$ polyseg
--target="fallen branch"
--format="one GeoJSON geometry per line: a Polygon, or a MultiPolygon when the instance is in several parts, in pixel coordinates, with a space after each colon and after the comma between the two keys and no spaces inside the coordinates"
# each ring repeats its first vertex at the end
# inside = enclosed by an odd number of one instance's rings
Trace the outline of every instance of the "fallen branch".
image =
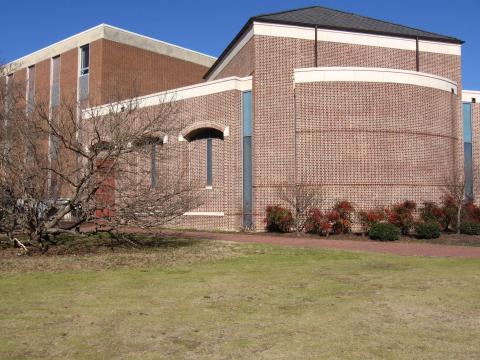
{"type": "Polygon", "coordinates": [[[28,250],[25,245],[16,238],[13,239],[15,245],[18,246],[24,250],[26,254],[28,251],[28,250]]]}

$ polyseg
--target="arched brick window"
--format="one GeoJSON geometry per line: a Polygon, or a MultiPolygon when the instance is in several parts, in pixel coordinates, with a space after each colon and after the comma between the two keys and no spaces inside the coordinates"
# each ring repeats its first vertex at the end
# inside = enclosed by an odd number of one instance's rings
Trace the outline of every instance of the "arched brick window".
{"type": "Polygon", "coordinates": [[[205,161],[206,183],[207,188],[213,187],[213,146],[215,139],[224,140],[227,135],[228,137],[229,128],[226,126],[210,122],[204,122],[202,123],[195,123],[189,126],[182,131],[179,137],[180,141],[186,140],[190,143],[199,141],[205,142],[205,161]]]}

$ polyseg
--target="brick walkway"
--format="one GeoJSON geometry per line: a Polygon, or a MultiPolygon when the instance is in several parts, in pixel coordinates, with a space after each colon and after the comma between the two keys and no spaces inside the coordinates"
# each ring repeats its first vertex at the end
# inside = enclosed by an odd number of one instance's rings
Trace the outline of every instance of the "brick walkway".
{"type": "Polygon", "coordinates": [[[390,242],[380,242],[365,240],[343,240],[319,238],[299,237],[288,237],[279,235],[261,234],[247,234],[204,232],[186,232],[164,231],[164,233],[177,236],[186,236],[191,238],[221,240],[245,243],[254,243],[278,245],[319,248],[360,251],[405,255],[436,257],[452,257],[459,258],[480,259],[480,247],[466,246],[458,246],[434,244],[416,243],[390,242]]]}

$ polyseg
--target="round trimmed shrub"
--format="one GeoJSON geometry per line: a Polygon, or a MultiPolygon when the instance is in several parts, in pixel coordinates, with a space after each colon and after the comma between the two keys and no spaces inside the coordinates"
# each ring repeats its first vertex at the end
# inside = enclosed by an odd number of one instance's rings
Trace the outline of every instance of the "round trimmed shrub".
{"type": "Polygon", "coordinates": [[[470,235],[480,235],[480,223],[473,222],[469,221],[463,221],[461,224],[460,228],[460,232],[463,234],[470,235]]]}
{"type": "Polygon", "coordinates": [[[371,240],[389,241],[393,241],[398,240],[400,236],[400,232],[399,228],[392,224],[388,223],[377,223],[372,226],[369,232],[369,236],[371,240]]]}
{"type": "Polygon", "coordinates": [[[441,233],[441,229],[437,222],[431,221],[426,222],[418,223],[415,228],[416,234],[418,238],[423,239],[435,239],[440,237],[441,233]]]}

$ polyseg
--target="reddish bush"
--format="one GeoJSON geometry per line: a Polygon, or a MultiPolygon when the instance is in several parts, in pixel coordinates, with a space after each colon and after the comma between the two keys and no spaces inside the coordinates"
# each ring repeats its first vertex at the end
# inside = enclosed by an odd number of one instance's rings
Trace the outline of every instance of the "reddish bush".
{"type": "Polygon", "coordinates": [[[386,218],[385,210],[381,208],[380,209],[376,209],[367,211],[360,211],[359,213],[359,217],[363,232],[367,235],[372,227],[372,226],[385,220],[386,218]]]}
{"type": "Polygon", "coordinates": [[[407,235],[410,231],[414,224],[414,220],[413,213],[416,208],[416,203],[412,201],[407,200],[403,202],[392,206],[391,209],[386,209],[387,218],[388,222],[398,227],[403,235],[407,235]]]}
{"type": "Polygon", "coordinates": [[[462,213],[462,220],[464,220],[468,222],[480,223],[480,207],[474,204],[473,201],[469,201],[464,205],[462,213]]]}
{"type": "Polygon", "coordinates": [[[457,228],[457,215],[458,207],[456,203],[454,198],[450,195],[444,195],[442,198],[442,204],[441,209],[444,215],[444,230],[448,230],[449,227],[457,228]]]}
{"type": "Polygon", "coordinates": [[[331,219],[331,213],[324,214],[321,210],[314,208],[309,211],[308,216],[306,220],[304,229],[308,233],[327,236],[331,233],[333,226],[331,219]]]}
{"type": "Polygon", "coordinates": [[[354,210],[352,204],[347,201],[340,201],[334,206],[333,210],[330,214],[331,221],[333,222],[333,232],[336,234],[343,234],[351,232],[352,219],[351,221],[352,214],[354,210]]]}
{"type": "Polygon", "coordinates": [[[421,219],[425,222],[436,222],[443,230],[447,230],[447,226],[446,215],[441,207],[432,202],[424,202],[423,206],[420,210],[420,215],[421,219]]]}
{"type": "Polygon", "coordinates": [[[264,220],[266,227],[267,231],[272,232],[281,232],[285,233],[290,231],[293,225],[293,218],[292,213],[288,210],[282,207],[278,206],[268,206],[266,209],[266,216],[264,220]]]}

